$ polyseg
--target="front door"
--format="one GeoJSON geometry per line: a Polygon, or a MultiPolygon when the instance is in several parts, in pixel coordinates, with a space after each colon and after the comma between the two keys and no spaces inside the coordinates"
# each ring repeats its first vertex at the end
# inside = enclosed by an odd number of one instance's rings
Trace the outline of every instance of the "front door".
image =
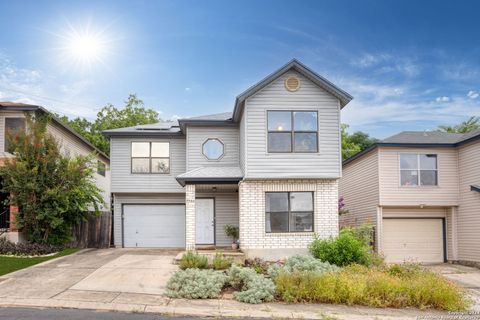
{"type": "Polygon", "coordinates": [[[196,244],[205,245],[211,245],[215,244],[214,231],[215,233],[214,210],[214,199],[210,198],[197,198],[195,201],[195,211],[196,215],[195,219],[196,225],[196,244]]]}

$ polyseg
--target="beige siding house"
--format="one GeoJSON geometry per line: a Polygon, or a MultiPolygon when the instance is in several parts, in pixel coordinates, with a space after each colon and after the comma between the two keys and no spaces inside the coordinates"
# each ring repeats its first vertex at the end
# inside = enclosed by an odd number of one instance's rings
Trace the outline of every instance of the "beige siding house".
{"type": "Polygon", "coordinates": [[[114,198],[115,245],[119,247],[172,247],[192,249],[230,246],[233,241],[224,235],[224,226],[228,224],[239,226],[240,249],[247,255],[274,259],[305,251],[315,234],[325,238],[338,234],[338,181],[341,175],[340,110],[353,98],[345,92],[297,61],[293,60],[242,93],[236,99],[233,112],[182,119],[177,122],[164,123],[105,131],[111,140],[112,172],[112,191],[114,198]]]}
{"type": "MultiPolygon", "coordinates": [[[[102,211],[106,212],[110,211],[110,162],[109,157],[96,148],[90,143],[70,128],[54,117],[47,127],[47,131],[54,136],[60,146],[62,153],[66,155],[85,155],[95,154],[97,162],[97,168],[95,176],[96,185],[103,191],[103,196],[105,203],[99,204],[102,211]]],[[[40,106],[8,102],[0,102],[0,163],[14,156],[7,151],[8,140],[7,139],[7,131],[25,128],[25,113],[35,112],[48,113],[48,111],[40,106]]],[[[12,207],[1,208],[0,215],[0,232],[10,240],[15,242],[19,241],[21,233],[19,233],[14,224],[16,208],[12,207]]],[[[8,195],[0,195],[4,198],[8,195]]]]}
{"type": "Polygon", "coordinates": [[[429,263],[448,261],[458,261],[468,263],[480,263],[480,164],[477,160],[480,155],[480,130],[467,134],[455,134],[436,132],[403,132],[382,141],[344,162],[343,167],[343,176],[340,182],[340,195],[344,196],[348,213],[341,216],[340,221],[341,225],[359,225],[363,223],[372,223],[376,228],[376,249],[385,256],[387,261],[396,262],[411,260],[429,263]]]}

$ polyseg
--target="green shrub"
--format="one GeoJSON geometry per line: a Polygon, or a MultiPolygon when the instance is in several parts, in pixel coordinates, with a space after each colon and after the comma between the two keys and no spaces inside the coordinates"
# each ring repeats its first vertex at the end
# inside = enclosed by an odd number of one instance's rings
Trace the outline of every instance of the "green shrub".
{"type": "Polygon", "coordinates": [[[15,243],[11,242],[4,238],[0,238],[0,255],[7,255],[30,256],[37,256],[51,254],[63,250],[64,246],[53,245],[47,244],[25,242],[27,243],[15,243]]]}
{"type": "Polygon", "coordinates": [[[232,242],[235,243],[239,236],[239,227],[229,224],[228,224],[224,226],[224,230],[225,234],[226,235],[232,238],[232,242]]]}
{"type": "Polygon", "coordinates": [[[222,289],[226,283],[227,277],[224,273],[211,270],[188,269],[186,270],[178,271],[171,277],[167,283],[167,296],[174,298],[201,299],[217,298],[220,294],[222,289]]]}
{"type": "Polygon", "coordinates": [[[316,258],[322,261],[339,266],[346,266],[355,263],[365,265],[372,265],[373,253],[370,247],[356,237],[351,229],[342,229],[338,237],[327,239],[321,239],[317,238],[310,244],[309,249],[310,253],[316,258]]]}
{"type": "Polygon", "coordinates": [[[179,264],[180,269],[184,270],[187,269],[191,268],[204,269],[208,268],[208,258],[205,256],[196,253],[192,251],[187,251],[182,257],[179,264]]]}
{"type": "Polygon", "coordinates": [[[280,298],[287,302],[304,302],[329,303],[353,305],[355,304],[376,307],[393,307],[397,308],[414,307],[423,309],[429,308],[452,311],[459,311],[467,309],[470,303],[464,291],[453,283],[439,275],[422,269],[414,269],[410,274],[408,271],[410,267],[403,268],[399,274],[397,267],[391,269],[373,268],[357,265],[351,265],[337,272],[320,274],[313,272],[280,273],[276,281],[277,291],[280,298]]]}
{"type": "Polygon", "coordinates": [[[287,273],[295,272],[310,271],[318,273],[333,272],[340,270],[338,267],[327,262],[323,262],[310,256],[297,255],[291,257],[286,260],[284,265],[274,264],[268,269],[268,273],[271,278],[275,280],[280,272],[289,272],[287,273]]]}
{"type": "Polygon", "coordinates": [[[213,269],[218,270],[222,270],[229,269],[231,266],[233,262],[233,260],[232,258],[224,257],[225,256],[221,253],[216,253],[214,258],[212,262],[213,269]]]}
{"type": "Polygon", "coordinates": [[[257,273],[262,274],[266,274],[270,265],[269,263],[260,258],[257,257],[253,259],[247,259],[245,262],[245,266],[254,269],[257,273]]]}
{"type": "Polygon", "coordinates": [[[370,224],[363,224],[359,226],[354,228],[347,227],[342,229],[351,233],[359,240],[367,246],[371,246],[374,241],[374,226],[370,224]]]}
{"type": "Polygon", "coordinates": [[[264,302],[272,301],[274,297],[275,287],[271,279],[266,279],[263,275],[259,274],[254,270],[250,268],[246,268],[235,265],[233,265],[228,272],[228,281],[233,288],[241,291],[237,292],[234,292],[234,298],[239,301],[247,303],[256,304],[264,302]]]}

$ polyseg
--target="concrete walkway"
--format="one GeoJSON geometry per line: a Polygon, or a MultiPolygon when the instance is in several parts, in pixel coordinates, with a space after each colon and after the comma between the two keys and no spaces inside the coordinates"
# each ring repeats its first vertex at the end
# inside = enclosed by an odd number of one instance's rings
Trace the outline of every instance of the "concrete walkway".
{"type": "Polygon", "coordinates": [[[419,316],[446,315],[446,313],[427,311],[420,311],[416,309],[380,309],[361,307],[350,307],[326,304],[296,304],[272,303],[256,305],[245,304],[232,300],[192,300],[170,299],[164,295],[166,283],[171,274],[178,269],[171,262],[177,253],[158,250],[130,249],[106,249],[104,250],[85,250],[73,255],[52,260],[39,265],[0,277],[0,306],[69,308],[112,311],[155,313],[180,316],[190,315],[212,317],[300,318],[305,319],[325,319],[332,315],[335,319],[415,319],[419,316]]]}
{"type": "Polygon", "coordinates": [[[456,282],[468,290],[471,295],[473,302],[472,310],[479,312],[478,318],[480,319],[480,269],[461,265],[453,264],[440,264],[442,265],[429,266],[430,269],[441,274],[447,278],[456,282]]]}

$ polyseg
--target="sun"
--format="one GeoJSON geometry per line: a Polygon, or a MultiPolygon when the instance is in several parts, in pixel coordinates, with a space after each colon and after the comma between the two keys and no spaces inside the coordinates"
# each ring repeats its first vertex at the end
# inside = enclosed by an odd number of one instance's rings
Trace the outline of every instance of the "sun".
{"type": "Polygon", "coordinates": [[[82,26],[74,26],[68,22],[68,27],[63,32],[55,34],[59,41],[59,46],[57,47],[59,54],[59,61],[62,65],[67,66],[74,67],[81,70],[91,69],[100,64],[105,65],[112,48],[112,41],[104,28],[95,27],[89,22],[82,26]]]}
{"type": "Polygon", "coordinates": [[[67,44],[67,48],[72,58],[82,64],[91,64],[97,61],[101,60],[105,50],[105,45],[102,41],[97,35],[93,34],[78,34],[69,39],[67,44]]]}

